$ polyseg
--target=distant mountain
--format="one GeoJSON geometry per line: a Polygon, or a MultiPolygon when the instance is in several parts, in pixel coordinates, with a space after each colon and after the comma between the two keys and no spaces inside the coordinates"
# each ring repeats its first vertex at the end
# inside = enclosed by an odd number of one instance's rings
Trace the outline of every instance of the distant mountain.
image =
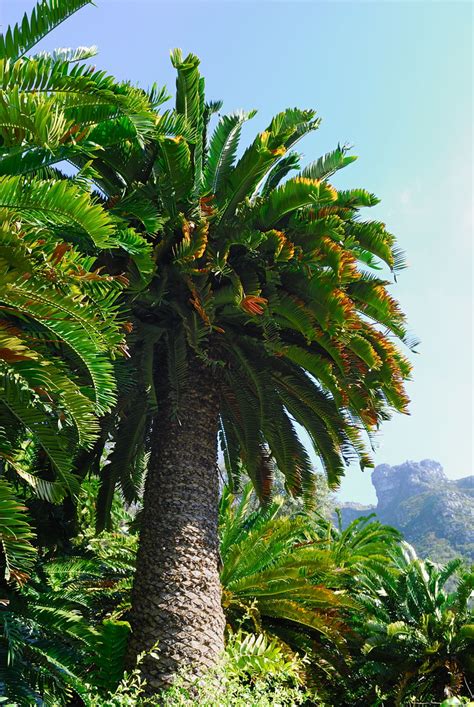
{"type": "Polygon", "coordinates": [[[398,466],[383,464],[376,467],[372,474],[372,480],[377,496],[377,505],[365,506],[361,504],[345,503],[340,506],[344,527],[355,518],[375,512],[381,522],[394,526],[402,532],[406,540],[413,544],[419,556],[427,557],[439,562],[444,562],[455,557],[462,557],[469,562],[474,562],[474,475],[456,480],[449,480],[438,462],[427,459],[419,462],[408,461],[398,466]]]}

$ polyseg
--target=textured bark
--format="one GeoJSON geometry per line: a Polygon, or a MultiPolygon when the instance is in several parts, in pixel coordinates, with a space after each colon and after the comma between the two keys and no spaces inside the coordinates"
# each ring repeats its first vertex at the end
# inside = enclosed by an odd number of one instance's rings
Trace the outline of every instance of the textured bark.
{"type": "Polygon", "coordinates": [[[132,630],[128,652],[128,665],[132,666],[138,653],[149,650],[158,640],[158,659],[147,656],[141,666],[142,675],[147,681],[148,694],[170,684],[177,669],[189,664],[194,674],[199,674],[213,665],[224,646],[223,637],[225,621],[221,603],[221,590],[218,568],[218,487],[217,454],[218,399],[215,383],[209,371],[197,359],[189,363],[188,379],[180,401],[179,421],[170,418],[168,403],[153,424],[152,452],[145,487],[143,516],[132,602],[131,620],[132,630]]]}

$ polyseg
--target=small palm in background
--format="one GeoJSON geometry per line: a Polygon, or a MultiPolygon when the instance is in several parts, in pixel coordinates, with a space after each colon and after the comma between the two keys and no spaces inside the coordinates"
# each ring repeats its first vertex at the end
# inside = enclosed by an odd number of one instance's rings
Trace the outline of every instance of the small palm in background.
{"type": "Polygon", "coordinates": [[[247,624],[255,630],[264,630],[278,636],[280,631],[291,644],[291,632],[301,637],[305,632],[315,640],[324,639],[338,646],[344,645],[344,634],[347,629],[340,617],[341,609],[355,606],[344,590],[345,582],[344,571],[335,563],[331,552],[320,546],[305,515],[290,517],[279,514],[284,500],[276,500],[263,510],[250,511],[249,507],[252,495],[252,486],[248,484],[237,504],[234,497],[226,488],[222,496],[220,510],[220,526],[222,566],[223,604],[229,622],[237,626],[244,616],[248,617],[247,624]]]}
{"type": "Polygon", "coordinates": [[[438,700],[466,693],[473,696],[474,680],[474,619],[470,602],[474,589],[474,574],[463,569],[461,560],[452,561],[443,566],[411,557],[401,568],[400,572],[391,578],[381,576],[377,591],[359,597],[364,607],[364,625],[360,621],[358,628],[366,638],[362,653],[378,668],[380,682],[394,690],[395,704],[403,704],[409,697],[421,700],[438,700]],[[456,577],[455,590],[447,593],[445,586],[452,577],[456,577]]]}

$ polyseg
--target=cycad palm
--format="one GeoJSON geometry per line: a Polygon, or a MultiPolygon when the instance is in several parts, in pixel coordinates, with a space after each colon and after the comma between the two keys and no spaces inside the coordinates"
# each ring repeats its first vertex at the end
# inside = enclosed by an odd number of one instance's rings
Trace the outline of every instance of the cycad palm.
{"type": "MultiPolygon", "coordinates": [[[[309,457],[296,432],[295,421],[305,427],[332,485],[336,485],[347,463],[358,457],[362,467],[370,463],[363,442],[363,431],[369,432],[394,409],[405,411],[407,400],[402,388],[410,367],[390,338],[405,339],[404,317],[386,290],[387,281],[368,273],[366,266],[382,261],[395,270],[401,263],[383,223],[359,221],[359,208],[377,203],[377,198],[363,190],[337,192],[326,179],[353,160],[340,147],[283,182],[292,170],[299,170],[300,156],[291,150],[297,141],[320,124],[313,110],[289,109],[276,116],[237,160],[241,125],[254,114],[240,113],[222,117],[208,141],[208,121],[221,104],[206,104],[198,58],[175,51],[171,57],[178,74],[176,112],[154,113],[164,94],[153,90],[139,117],[118,116],[93,128],[94,141],[106,149],[90,152],[95,179],[113,216],[127,221],[147,239],[149,249],[133,240],[125,257],[102,258],[111,274],[129,268],[133,320],[131,373],[137,383],[119,403],[115,452],[106,473],[100,499],[104,518],[117,482],[132,501],[136,479],[143,466],[143,445],[150,447],[151,457],[146,481],[143,520],[132,614],[134,628],[129,658],[160,640],[161,660],[148,657],[142,666],[151,690],[171,676],[180,662],[191,662],[198,668],[212,663],[223,646],[223,620],[217,564],[217,501],[216,440],[219,432],[229,474],[235,481],[243,461],[263,502],[270,497],[273,463],[285,474],[288,491],[311,498],[313,477],[309,457]]],[[[70,159],[80,167],[86,162],[86,155],[75,154],[70,159]]],[[[101,450],[97,446],[88,462],[96,462],[101,450]]],[[[43,165],[36,155],[33,169],[43,165]]],[[[109,81],[103,87],[114,92],[109,81]]]]}
{"type": "Polygon", "coordinates": [[[450,696],[470,695],[474,676],[472,656],[474,645],[474,618],[470,604],[474,589],[474,573],[461,570],[461,561],[454,560],[444,566],[417,559],[412,559],[393,577],[381,576],[376,591],[363,592],[359,599],[364,605],[365,624],[356,621],[359,632],[367,637],[364,649],[366,661],[372,661],[376,668],[375,679],[383,689],[393,691],[396,706],[405,703],[406,699],[441,700],[450,696]],[[455,588],[450,593],[444,585],[453,576],[457,579],[455,588]]]}
{"type": "Polygon", "coordinates": [[[323,547],[312,527],[312,516],[303,514],[291,517],[280,514],[283,498],[276,499],[265,509],[250,512],[251,488],[247,486],[238,502],[228,489],[224,489],[220,505],[220,523],[223,599],[227,622],[233,628],[243,624],[250,631],[266,633],[276,640],[310,658],[308,674],[318,681],[319,689],[326,679],[333,680],[343,667],[347,656],[347,637],[349,629],[344,616],[357,606],[345,589],[350,583],[353,572],[338,565],[331,550],[323,547]]]}
{"type": "Polygon", "coordinates": [[[376,591],[379,585],[381,577],[386,577],[388,581],[395,578],[398,573],[398,565],[404,555],[401,535],[396,529],[382,524],[371,515],[355,519],[343,530],[340,517],[338,526],[326,519],[320,517],[313,520],[311,529],[314,536],[318,538],[319,547],[330,552],[337,566],[347,571],[351,588],[357,592],[361,592],[366,588],[370,591],[376,591]]]}
{"type": "Polygon", "coordinates": [[[377,203],[377,198],[363,190],[337,192],[326,179],[351,160],[341,147],[281,184],[289,171],[299,167],[299,156],[290,151],[295,142],[320,124],[313,111],[290,109],[276,116],[237,161],[236,156],[241,126],[250,113],[221,117],[209,142],[205,139],[210,115],[219,106],[206,104],[196,57],[173,52],[173,62],[178,71],[176,113],[167,113],[156,124],[161,133],[141,147],[136,140],[107,151],[107,164],[99,158],[93,162],[114,214],[127,218],[153,242],[153,273],[135,273],[131,305],[134,316],[133,359],[137,382],[135,395],[122,403],[116,453],[105,478],[101,499],[105,506],[117,481],[133,499],[133,471],[146,443],[150,444],[151,456],[145,488],[143,524],[133,603],[131,657],[160,639],[161,664],[148,657],[143,666],[151,688],[167,680],[181,661],[208,666],[222,648],[223,619],[217,570],[217,505],[216,438],[219,433],[229,475],[236,480],[243,462],[264,502],[270,495],[273,463],[284,472],[288,491],[311,498],[313,477],[309,456],[297,434],[294,421],[306,428],[331,484],[336,485],[347,463],[358,457],[362,467],[370,463],[364,447],[362,432],[373,430],[392,408],[405,411],[407,401],[402,386],[410,368],[389,337],[405,338],[404,320],[395,301],[386,292],[387,281],[368,273],[366,265],[381,260],[394,270],[399,264],[392,237],[382,223],[359,221],[359,208],[377,203]]]}
{"type": "Polygon", "coordinates": [[[288,621],[301,629],[310,628],[336,643],[343,642],[344,626],[337,616],[336,611],[354,605],[344,592],[344,571],[336,564],[330,551],[320,547],[310,529],[310,518],[304,515],[293,517],[279,516],[282,500],[275,500],[265,509],[249,512],[251,488],[246,487],[239,503],[235,503],[235,498],[225,488],[220,505],[220,549],[222,560],[221,580],[223,587],[223,604],[227,609],[228,620],[247,612],[253,616],[258,628],[265,622],[275,623],[288,621]]]}

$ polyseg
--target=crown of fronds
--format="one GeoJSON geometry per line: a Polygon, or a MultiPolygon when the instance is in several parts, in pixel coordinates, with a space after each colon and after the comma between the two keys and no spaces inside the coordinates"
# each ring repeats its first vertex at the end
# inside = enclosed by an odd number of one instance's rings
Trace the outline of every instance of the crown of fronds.
{"type": "MultiPolygon", "coordinates": [[[[404,262],[383,222],[361,219],[361,209],[378,204],[376,196],[362,189],[339,191],[327,180],[354,160],[343,145],[300,170],[300,156],[292,149],[300,139],[320,126],[314,110],[288,109],[277,115],[238,158],[239,140],[242,126],[256,111],[220,116],[209,138],[209,120],[220,105],[206,104],[197,56],[183,57],[177,49],[171,56],[177,72],[176,109],[157,116],[163,131],[142,145],[130,140],[107,150],[107,164],[98,153],[92,161],[112,214],[129,220],[153,246],[154,274],[140,278],[140,268],[132,268],[134,333],[137,355],[143,357],[138,368],[138,391],[116,439],[128,438],[132,449],[143,450],[143,417],[156,407],[155,370],[168,371],[168,389],[178,416],[180,391],[186,384],[188,355],[197,355],[213,367],[221,394],[220,437],[228,472],[235,482],[244,464],[264,502],[270,497],[274,464],[284,472],[289,492],[312,498],[314,479],[310,459],[296,431],[296,423],[305,428],[331,485],[336,486],[347,465],[357,459],[362,467],[372,465],[364,441],[394,409],[405,413],[408,401],[403,388],[411,367],[396,345],[396,339],[409,344],[403,313],[388,291],[389,279],[370,269],[398,270],[404,262]],[[137,399],[145,410],[138,423],[135,419],[137,399]],[[168,123],[174,132],[163,129],[168,123]]],[[[108,479],[131,490],[130,475],[113,466],[108,479]]]]}
{"type": "Polygon", "coordinates": [[[133,500],[145,457],[147,421],[157,405],[157,374],[163,395],[163,371],[168,375],[167,393],[171,396],[175,414],[179,415],[180,391],[186,384],[188,356],[196,355],[213,367],[221,395],[220,438],[229,475],[236,483],[244,463],[263,501],[270,497],[274,464],[284,472],[289,492],[312,498],[314,478],[309,456],[296,431],[296,425],[304,426],[331,485],[336,486],[347,465],[357,459],[362,468],[371,464],[365,440],[394,409],[405,413],[408,401],[403,387],[411,367],[397,346],[396,340],[409,343],[403,314],[388,290],[389,278],[371,269],[396,272],[404,261],[384,223],[361,218],[361,210],[379,203],[376,197],[365,189],[337,190],[328,179],[355,159],[342,145],[302,169],[295,145],[321,123],[314,111],[291,108],[280,112],[240,155],[238,148],[242,127],[256,111],[220,115],[212,132],[209,124],[222,105],[206,101],[198,57],[175,50],[171,58],[177,73],[175,110],[158,111],[167,94],[154,87],[147,94],[82,64],[83,51],[25,58],[21,47],[29,45],[27,25],[24,38],[6,40],[3,79],[10,116],[30,116],[28,125],[17,119],[13,132],[5,125],[5,146],[21,134],[22,154],[4,149],[9,173],[41,176],[64,159],[90,171],[111,216],[135,230],[121,231],[122,256],[103,260],[112,271],[128,269],[134,330],[130,339],[137,363],[128,375],[136,380],[135,395],[128,391],[119,409],[117,439],[129,441],[127,465],[117,455],[104,480],[101,528],[105,523],[113,489],[119,482],[128,500],[133,500]],[[58,111],[50,122],[30,118],[48,107],[39,105],[32,111],[31,101],[54,101],[58,111]]]}
{"type": "Polygon", "coordinates": [[[474,573],[463,567],[461,560],[453,560],[443,565],[409,556],[401,562],[399,572],[391,576],[380,574],[378,583],[362,592],[360,598],[364,611],[356,622],[356,629],[366,637],[363,653],[367,661],[383,665],[384,683],[392,686],[398,705],[409,698],[421,700],[442,699],[447,695],[463,695],[472,677],[471,657],[474,647],[474,618],[472,608],[472,597],[474,593],[474,573]],[[451,582],[450,590],[446,585],[451,582]]]}

